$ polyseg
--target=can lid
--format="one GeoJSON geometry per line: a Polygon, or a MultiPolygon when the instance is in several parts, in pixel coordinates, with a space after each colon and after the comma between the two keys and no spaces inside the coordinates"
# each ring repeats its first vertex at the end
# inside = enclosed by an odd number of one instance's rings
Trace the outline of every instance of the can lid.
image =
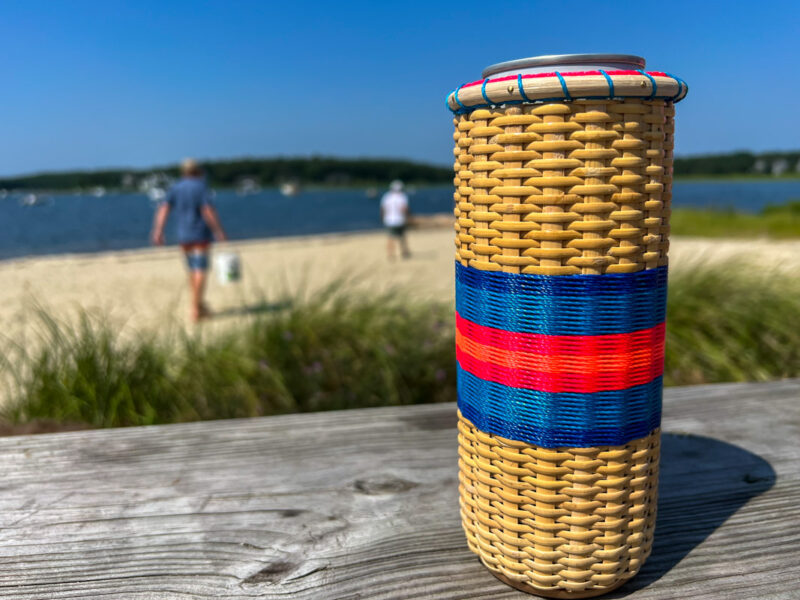
{"type": "Polygon", "coordinates": [[[560,55],[546,55],[519,59],[498,63],[485,68],[481,75],[485,79],[493,75],[512,73],[531,73],[558,70],[562,70],[566,67],[574,69],[587,68],[592,69],[602,67],[613,69],[628,69],[641,70],[645,68],[645,59],[636,55],[613,54],[564,54],[560,55]]]}

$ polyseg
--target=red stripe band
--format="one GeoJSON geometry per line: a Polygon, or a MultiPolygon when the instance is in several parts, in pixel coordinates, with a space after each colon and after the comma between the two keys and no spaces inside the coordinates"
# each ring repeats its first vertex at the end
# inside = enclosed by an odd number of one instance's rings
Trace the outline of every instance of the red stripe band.
{"type": "Polygon", "coordinates": [[[479,378],[513,387],[550,392],[568,392],[585,393],[620,390],[650,382],[663,373],[665,323],[631,333],[589,336],[551,335],[511,332],[479,325],[461,317],[457,312],[457,357],[462,368],[479,378]]]}

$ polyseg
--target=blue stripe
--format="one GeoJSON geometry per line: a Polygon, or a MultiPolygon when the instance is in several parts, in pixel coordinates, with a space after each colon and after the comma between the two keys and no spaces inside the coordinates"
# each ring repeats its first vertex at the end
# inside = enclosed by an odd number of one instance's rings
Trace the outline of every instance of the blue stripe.
{"type": "Polygon", "coordinates": [[[555,335],[595,335],[628,333],[652,327],[666,320],[667,266],[627,274],[581,275],[567,275],[553,276],[505,273],[479,270],[456,263],[456,309],[461,316],[480,325],[502,329],[507,331],[555,335]]]}
{"type": "Polygon", "coordinates": [[[458,366],[458,406],[463,416],[473,423],[480,431],[546,448],[575,447],[618,446],[646,436],[660,425],[661,411],[662,377],[658,377],[649,383],[620,391],[588,393],[551,393],[515,388],[477,378],[458,366]]]}

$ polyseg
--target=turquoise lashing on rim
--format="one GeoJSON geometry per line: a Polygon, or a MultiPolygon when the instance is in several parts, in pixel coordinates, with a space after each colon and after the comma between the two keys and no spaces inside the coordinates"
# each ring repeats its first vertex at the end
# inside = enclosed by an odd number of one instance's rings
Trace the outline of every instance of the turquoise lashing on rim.
{"type": "MultiPolygon", "coordinates": [[[[486,85],[493,80],[488,77],[481,82],[481,94],[486,103],[465,106],[459,98],[459,92],[466,84],[459,85],[452,94],[455,101],[459,108],[453,110],[449,104],[450,93],[446,98],[446,107],[455,114],[464,114],[477,109],[488,108],[495,106],[556,102],[570,102],[576,100],[607,100],[620,99],[615,96],[615,86],[612,78],[603,68],[596,71],[605,78],[608,84],[609,90],[607,94],[587,96],[573,96],[562,73],[556,70],[551,74],[558,78],[562,89],[562,96],[530,99],[523,88],[523,77],[521,73],[517,74],[517,87],[523,100],[513,100],[494,102],[487,96],[486,85]]],[[[635,71],[650,80],[651,86],[651,92],[638,96],[625,96],[624,99],[640,98],[646,100],[662,99],[674,102],[680,101],[688,92],[688,86],[684,80],[668,72],[660,72],[674,80],[678,85],[678,92],[673,95],[662,95],[658,93],[658,86],[654,76],[643,70],[635,71]]]]}

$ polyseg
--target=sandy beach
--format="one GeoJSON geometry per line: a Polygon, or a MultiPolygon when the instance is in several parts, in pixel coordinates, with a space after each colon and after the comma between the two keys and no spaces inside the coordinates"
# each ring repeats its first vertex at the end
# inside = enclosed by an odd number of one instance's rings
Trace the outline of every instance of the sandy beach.
{"type": "MultiPolygon", "coordinates": [[[[411,231],[409,236],[413,257],[406,261],[388,262],[385,256],[385,234],[381,232],[257,240],[229,243],[216,248],[237,251],[242,258],[243,278],[239,283],[222,285],[212,271],[207,300],[218,316],[204,327],[213,329],[245,317],[257,307],[295,293],[313,294],[333,282],[344,281],[362,293],[372,293],[401,287],[418,297],[450,301],[453,296],[453,236],[451,227],[439,226],[411,231]]],[[[166,247],[94,254],[35,257],[0,262],[0,276],[4,284],[0,289],[0,308],[5,336],[17,339],[36,325],[35,310],[40,306],[59,319],[71,319],[81,310],[108,316],[126,331],[188,325],[184,265],[177,247],[166,247]]],[[[800,269],[800,241],[722,240],[675,238],[672,243],[671,264],[673,269],[687,268],[696,261],[719,261],[746,257],[764,265],[782,264],[782,268],[800,269]]]]}

